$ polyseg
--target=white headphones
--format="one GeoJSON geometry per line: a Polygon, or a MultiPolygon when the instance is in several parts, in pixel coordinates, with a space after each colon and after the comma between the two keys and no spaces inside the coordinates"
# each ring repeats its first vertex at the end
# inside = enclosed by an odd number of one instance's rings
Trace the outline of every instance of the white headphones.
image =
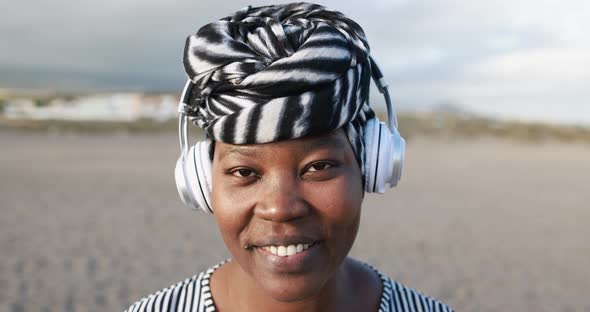
{"type": "MultiPolygon", "coordinates": [[[[405,141],[397,130],[397,117],[389,96],[388,87],[384,82],[382,73],[371,56],[370,58],[372,77],[379,90],[385,98],[388,115],[388,126],[376,118],[369,120],[364,127],[365,159],[365,191],[369,193],[383,193],[387,183],[392,187],[396,186],[401,178],[405,151],[405,141]]],[[[213,213],[211,205],[211,176],[212,166],[209,152],[211,140],[200,141],[188,149],[188,117],[185,112],[194,85],[190,79],[186,83],[179,105],[179,135],[181,154],[176,164],[175,171],[175,176],[177,188],[182,201],[190,207],[197,210],[201,209],[206,212],[213,213]]]]}

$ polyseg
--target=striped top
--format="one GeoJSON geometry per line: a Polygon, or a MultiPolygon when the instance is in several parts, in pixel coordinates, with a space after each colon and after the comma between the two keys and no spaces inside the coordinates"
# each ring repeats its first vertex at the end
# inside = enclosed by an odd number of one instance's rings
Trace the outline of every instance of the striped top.
{"type": "MultiPolygon", "coordinates": [[[[209,284],[212,273],[227,261],[224,261],[199,274],[145,297],[132,305],[124,312],[217,312],[211,292],[209,284]]],[[[379,312],[454,312],[451,308],[435,299],[426,296],[391,279],[370,265],[366,264],[378,274],[382,281],[382,292],[380,302],[379,312]]]]}

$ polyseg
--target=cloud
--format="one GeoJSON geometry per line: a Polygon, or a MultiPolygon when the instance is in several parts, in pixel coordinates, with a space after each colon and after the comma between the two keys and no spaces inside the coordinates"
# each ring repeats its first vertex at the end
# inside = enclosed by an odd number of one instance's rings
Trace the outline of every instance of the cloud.
{"type": "MultiPolygon", "coordinates": [[[[435,1],[379,0],[318,2],[348,15],[363,26],[371,44],[373,54],[385,72],[391,85],[395,102],[404,107],[433,105],[441,101],[453,101],[469,109],[498,115],[539,119],[577,120],[575,112],[590,104],[590,91],[582,85],[589,78],[585,70],[590,64],[590,40],[585,32],[590,26],[585,14],[590,11],[590,2],[583,0],[571,0],[566,3],[554,0],[435,1]]],[[[206,23],[228,15],[247,4],[262,5],[268,1],[234,1],[230,8],[225,2],[184,0],[172,3],[159,1],[88,1],[56,0],[48,2],[13,1],[3,7],[3,26],[0,31],[3,42],[0,57],[0,87],[47,86],[61,88],[136,88],[181,89],[184,76],[181,59],[185,38],[206,23]]]]}

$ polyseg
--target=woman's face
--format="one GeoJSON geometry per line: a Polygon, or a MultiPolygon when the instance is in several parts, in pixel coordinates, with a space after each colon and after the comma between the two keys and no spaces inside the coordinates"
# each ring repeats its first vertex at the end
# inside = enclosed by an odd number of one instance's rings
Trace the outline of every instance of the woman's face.
{"type": "Polygon", "coordinates": [[[292,301],[304,299],[317,294],[336,271],[350,250],[358,230],[363,192],[360,169],[345,133],[340,129],[321,136],[263,144],[245,145],[233,145],[216,142],[212,171],[212,205],[223,239],[234,259],[247,274],[270,296],[279,301],[292,301]]]}

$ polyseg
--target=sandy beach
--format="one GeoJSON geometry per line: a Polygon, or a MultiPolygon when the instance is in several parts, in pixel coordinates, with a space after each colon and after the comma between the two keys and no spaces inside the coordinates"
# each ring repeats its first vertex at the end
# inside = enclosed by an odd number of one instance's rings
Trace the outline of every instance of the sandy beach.
{"type": "MultiPolygon", "coordinates": [[[[404,175],[399,187],[383,195],[369,195],[365,201],[361,228],[351,256],[371,263],[398,281],[447,303],[458,311],[590,311],[590,145],[553,142],[535,143],[485,138],[456,140],[415,136],[409,140],[404,175]]],[[[94,135],[60,136],[4,132],[0,136],[0,311],[120,311],[143,296],[182,280],[228,257],[211,216],[190,210],[182,205],[175,188],[173,170],[178,153],[177,138],[173,133],[152,135],[94,135]]]]}

